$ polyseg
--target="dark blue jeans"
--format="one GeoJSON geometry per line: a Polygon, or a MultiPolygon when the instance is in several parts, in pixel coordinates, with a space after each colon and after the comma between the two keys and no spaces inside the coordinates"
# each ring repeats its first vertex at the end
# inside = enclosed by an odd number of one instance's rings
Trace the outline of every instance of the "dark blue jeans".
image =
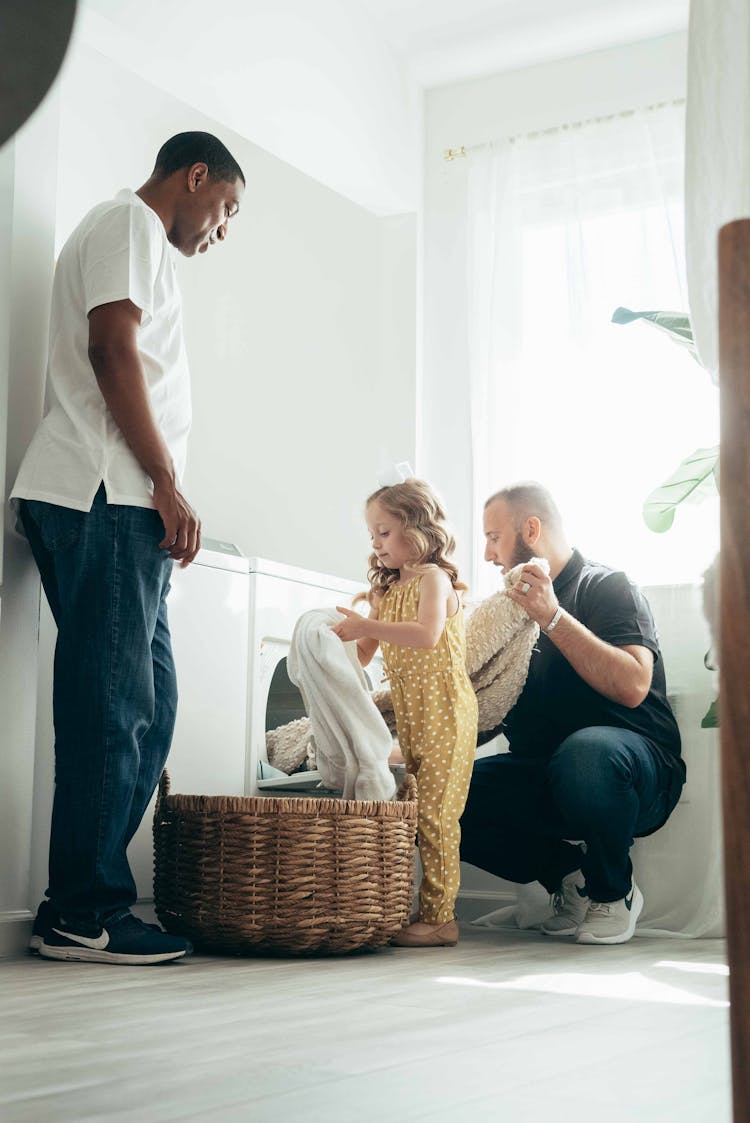
{"type": "Polygon", "coordinates": [[[81,930],[95,927],[127,909],[136,901],[136,888],[126,855],[127,847],[143,817],[170,749],[178,696],[165,603],[173,561],[158,546],[165,532],[159,515],[154,509],[109,505],[102,484],[89,513],[42,502],[21,501],[21,516],[58,630],[54,664],[55,789],[50,838],[49,897],[66,921],[81,930]]]}
{"type": "Polygon", "coordinates": [[[671,794],[671,771],[647,740],[634,732],[611,727],[591,727],[568,736],[550,758],[534,759],[504,753],[477,761],[461,824],[461,859],[517,884],[538,880],[553,894],[566,874],[581,868],[590,898],[603,902],[622,899],[630,889],[632,870],[629,851],[635,836],[652,832],[666,821],[678,796],[671,794]],[[586,843],[584,849],[568,839],[586,843]]]}

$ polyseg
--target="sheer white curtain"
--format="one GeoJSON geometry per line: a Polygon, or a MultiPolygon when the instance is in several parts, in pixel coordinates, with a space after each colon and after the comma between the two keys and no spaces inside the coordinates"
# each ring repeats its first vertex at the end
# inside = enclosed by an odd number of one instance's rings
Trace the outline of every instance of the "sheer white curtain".
{"type": "Polygon", "coordinates": [[[750,7],[746,0],[690,0],[686,164],[688,289],[695,340],[703,361],[718,383],[718,266],[717,243],[719,227],[735,219],[750,217],[750,7]]]}
{"type": "MultiPolygon", "coordinates": [[[[718,547],[718,501],[679,508],[672,530],[657,536],[642,521],[642,501],[692,450],[718,441],[718,399],[710,378],[684,351],[644,324],[612,325],[614,308],[687,310],[684,258],[684,106],[669,105],[527,137],[500,141],[470,152],[467,179],[467,254],[475,542],[482,542],[481,513],[485,496],[516,479],[535,478],[550,487],[560,506],[571,539],[586,555],[625,570],[648,591],[664,641],[667,676],[681,728],[690,778],[683,802],[664,831],[635,845],[634,862],[647,899],[640,928],[684,935],[719,935],[723,924],[717,736],[699,725],[716,687],[701,661],[709,642],[700,609],[697,581],[718,547]]],[[[479,596],[492,592],[497,581],[476,550],[472,586],[479,596]]]]}
{"type": "MultiPolygon", "coordinates": [[[[612,325],[614,308],[686,310],[683,184],[684,108],[678,104],[496,144],[470,151],[467,181],[469,329],[476,543],[481,541],[481,504],[488,493],[519,478],[534,478],[551,486],[574,541],[590,556],[626,569],[635,580],[651,583],[693,581],[711,560],[718,541],[718,503],[681,507],[670,533],[655,536],[642,521],[642,501],[693,450],[718,440],[718,395],[707,375],[687,353],[644,324],[612,325]]],[[[492,580],[478,555],[472,585],[479,593],[489,592],[492,580]]]]}

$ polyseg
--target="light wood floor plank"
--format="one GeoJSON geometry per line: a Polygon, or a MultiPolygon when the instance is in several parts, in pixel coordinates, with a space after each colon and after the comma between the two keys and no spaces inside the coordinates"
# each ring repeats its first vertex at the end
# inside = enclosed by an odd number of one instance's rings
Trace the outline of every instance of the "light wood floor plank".
{"type": "Polygon", "coordinates": [[[342,959],[301,960],[194,957],[188,962],[156,968],[118,968],[23,959],[0,965],[0,1116],[4,1123],[113,1120],[161,1123],[189,1120],[367,1123],[398,1116],[434,1122],[502,1118],[505,1123],[580,1123],[582,1095],[608,1123],[728,1122],[730,1116],[727,989],[724,942],[637,939],[619,948],[580,947],[529,933],[502,933],[464,927],[458,948],[421,951],[396,948],[342,959]]]}

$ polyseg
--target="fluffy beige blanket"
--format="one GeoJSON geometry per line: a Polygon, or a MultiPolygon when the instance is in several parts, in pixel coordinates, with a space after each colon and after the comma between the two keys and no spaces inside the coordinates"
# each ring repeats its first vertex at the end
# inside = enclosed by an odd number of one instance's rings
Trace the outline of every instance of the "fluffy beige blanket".
{"type": "MultiPolygon", "coordinates": [[[[480,602],[468,612],[466,625],[467,667],[478,701],[480,731],[490,730],[500,724],[519,697],[527,676],[531,654],[539,633],[538,625],[531,620],[523,607],[509,598],[504,589],[480,602]]],[[[299,769],[315,769],[315,753],[308,718],[302,718],[266,733],[267,756],[270,764],[289,775],[299,769]]],[[[373,701],[394,733],[395,722],[389,689],[372,694],[373,701]]],[[[520,565],[506,574],[506,588],[514,586],[520,579],[520,565]]],[[[548,565],[545,559],[532,559],[547,571],[548,565]]]]}

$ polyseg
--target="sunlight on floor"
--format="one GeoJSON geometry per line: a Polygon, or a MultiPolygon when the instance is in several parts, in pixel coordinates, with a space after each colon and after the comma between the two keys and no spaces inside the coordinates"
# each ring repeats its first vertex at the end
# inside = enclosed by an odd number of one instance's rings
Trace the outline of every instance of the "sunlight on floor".
{"type": "Polygon", "coordinates": [[[726,1001],[712,999],[653,980],[639,972],[629,972],[616,975],[570,973],[527,975],[506,982],[488,982],[473,978],[444,976],[436,978],[436,982],[447,985],[518,991],[539,991],[551,993],[681,1005],[724,1008],[730,1004],[726,1001]]]}
{"type": "Polygon", "coordinates": [[[728,965],[720,963],[713,964],[709,963],[698,963],[664,960],[656,963],[654,967],[665,967],[689,973],[710,974],[729,976],[729,969],[728,965]]]}

